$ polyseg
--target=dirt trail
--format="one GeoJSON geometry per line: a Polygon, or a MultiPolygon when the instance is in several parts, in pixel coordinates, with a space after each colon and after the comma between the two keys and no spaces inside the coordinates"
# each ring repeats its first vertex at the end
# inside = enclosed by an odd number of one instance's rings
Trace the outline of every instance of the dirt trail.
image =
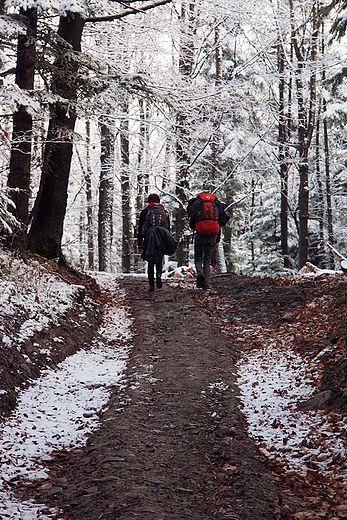
{"type": "Polygon", "coordinates": [[[114,390],[108,409],[101,417],[101,428],[90,439],[85,449],[79,452],[62,454],[52,465],[53,488],[37,497],[50,505],[59,505],[66,513],[66,518],[81,520],[134,519],[149,520],[210,520],[268,520],[277,518],[274,511],[281,498],[280,482],[268,468],[247,434],[243,417],[239,411],[233,363],[227,337],[219,332],[205,313],[197,308],[196,304],[187,291],[166,284],[154,295],[147,292],[147,282],[137,278],[125,278],[121,282],[128,295],[132,307],[135,335],[123,386],[114,390]]]}

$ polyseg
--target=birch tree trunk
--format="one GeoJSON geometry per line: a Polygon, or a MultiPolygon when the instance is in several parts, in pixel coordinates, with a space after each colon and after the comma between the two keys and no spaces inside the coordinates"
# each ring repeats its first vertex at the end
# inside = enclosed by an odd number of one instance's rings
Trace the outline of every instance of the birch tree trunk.
{"type": "MultiPolygon", "coordinates": [[[[333,219],[332,205],[331,190],[330,167],[330,162],[329,141],[327,121],[325,120],[323,121],[324,133],[324,143],[325,165],[326,191],[327,216],[328,226],[328,239],[330,244],[334,245],[333,219]]],[[[329,264],[331,269],[334,269],[334,261],[332,253],[330,251],[329,256],[329,264]]]]}
{"type": "MultiPolygon", "coordinates": [[[[325,178],[326,206],[327,216],[328,238],[329,244],[334,245],[333,217],[332,210],[331,185],[330,170],[330,156],[329,145],[328,124],[326,118],[323,121],[324,149],[325,178]]],[[[334,259],[332,253],[329,248],[328,255],[329,261],[328,261],[330,269],[334,269],[334,259]]],[[[322,39],[322,54],[325,55],[325,48],[324,37],[322,39]]],[[[323,97],[323,112],[326,112],[327,104],[325,99],[323,97]]],[[[323,68],[322,75],[322,80],[324,84],[326,77],[326,73],[323,68]]],[[[324,35],[324,24],[322,24],[322,34],[324,35]]]]}

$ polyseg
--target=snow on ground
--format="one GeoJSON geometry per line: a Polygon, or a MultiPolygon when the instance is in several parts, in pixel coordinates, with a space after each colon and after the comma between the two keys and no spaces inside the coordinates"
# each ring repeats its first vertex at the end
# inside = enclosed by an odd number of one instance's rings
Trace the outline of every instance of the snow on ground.
{"type": "MultiPolygon", "coordinates": [[[[254,349],[243,354],[237,365],[237,384],[240,390],[241,408],[247,420],[249,433],[265,456],[283,465],[287,472],[295,472],[303,476],[310,472],[318,471],[328,478],[337,478],[342,484],[347,485],[347,472],[342,463],[346,458],[347,450],[347,418],[346,414],[330,413],[323,411],[300,411],[300,405],[316,393],[321,375],[320,359],[325,351],[323,351],[311,361],[299,355],[295,349],[294,337],[305,333],[309,334],[315,327],[315,320],[321,320],[319,310],[323,304],[327,305],[332,297],[325,297],[309,302],[308,307],[317,307],[317,316],[310,318],[306,332],[302,326],[297,331],[294,323],[274,329],[248,323],[236,323],[232,328],[232,334],[234,339],[255,345],[254,349]]],[[[301,271],[293,280],[299,283],[301,278],[319,276],[323,274],[335,276],[342,273],[334,271],[322,270],[316,268],[301,271]]],[[[222,316],[225,304],[222,300],[214,304],[222,316]]],[[[187,280],[185,286],[190,290],[195,290],[195,283],[187,280]]]]}
{"type": "MultiPolygon", "coordinates": [[[[106,310],[102,326],[99,331],[99,338],[95,340],[89,351],[81,350],[61,363],[57,370],[46,370],[34,384],[20,395],[18,406],[14,412],[2,425],[0,436],[1,469],[0,492],[0,518],[9,518],[13,520],[47,520],[56,517],[57,511],[47,512],[47,508],[29,501],[23,503],[15,499],[10,487],[21,479],[21,482],[43,480],[49,475],[39,462],[47,459],[52,451],[84,445],[90,432],[98,427],[98,412],[106,406],[110,393],[110,386],[120,382],[125,366],[131,338],[130,326],[132,321],[124,304],[122,305],[124,294],[118,285],[115,276],[102,274],[95,277],[102,288],[114,293],[114,300],[117,306],[111,306],[106,310]]],[[[63,295],[69,293],[63,290],[63,295]]]]}
{"type": "Polygon", "coordinates": [[[0,250],[0,336],[4,344],[9,347],[15,344],[19,350],[20,345],[24,343],[26,338],[30,337],[36,332],[40,331],[56,321],[59,316],[65,313],[67,309],[73,305],[74,296],[80,290],[80,286],[68,284],[61,280],[57,275],[35,261],[29,260],[27,264],[7,252],[0,250]],[[15,333],[6,328],[7,324],[19,319],[24,319],[20,329],[15,333]]]}
{"type": "Polygon", "coordinates": [[[338,475],[347,483],[347,474],[342,474],[339,463],[346,454],[347,417],[334,413],[328,414],[322,411],[300,411],[300,403],[312,396],[320,375],[318,358],[310,362],[296,353],[289,337],[282,342],[275,340],[266,334],[261,335],[261,330],[257,327],[258,340],[262,342],[263,346],[244,355],[238,363],[238,385],[241,392],[242,410],[248,421],[250,435],[254,438],[264,455],[283,464],[287,471],[294,471],[304,476],[309,471],[319,471],[327,476],[338,475]]]}
{"type": "MultiPolygon", "coordinates": [[[[103,273],[93,273],[102,288],[113,293],[117,306],[107,308],[100,331],[100,338],[95,340],[89,351],[82,350],[61,363],[57,370],[46,370],[31,388],[21,394],[17,408],[2,426],[0,437],[1,468],[0,491],[0,518],[15,520],[47,520],[60,517],[57,511],[48,512],[46,507],[31,501],[19,502],[10,489],[17,481],[44,480],[48,474],[39,462],[47,459],[54,450],[82,446],[86,441],[87,437],[98,425],[98,412],[107,405],[110,385],[120,384],[131,339],[131,320],[123,302],[123,295],[115,276],[103,273]]],[[[329,474],[338,472],[335,462],[346,455],[346,440],[347,420],[333,414],[327,415],[322,412],[300,412],[298,404],[312,395],[319,376],[319,359],[309,362],[298,355],[291,343],[293,331],[287,336],[280,330],[277,337],[274,331],[257,326],[237,324],[237,335],[241,338],[248,336],[256,337],[262,346],[245,354],[238,364],[238,381],[244,413],[249,423],[249,432],[265,455],[281,462],[288,471],[294,470],[304,475],[307,471],[316,470],[329,474]]],[[[77,287],[66,284],[37,264],[27,266],[0,252],[0,316],[15,316],[24,308],[27,318],[19,337],[26,337],[54,320],[72,304],[72,296],[77,287]]],[[[5,343],[11,344],[14,338],[8,337],[0,324],[0,332],[5,343]]],[[[347,481],[347,475],[341,474],[342,479],[347,481]]],[[[187,283],[187,289],[195,285],[187,283]]]]}

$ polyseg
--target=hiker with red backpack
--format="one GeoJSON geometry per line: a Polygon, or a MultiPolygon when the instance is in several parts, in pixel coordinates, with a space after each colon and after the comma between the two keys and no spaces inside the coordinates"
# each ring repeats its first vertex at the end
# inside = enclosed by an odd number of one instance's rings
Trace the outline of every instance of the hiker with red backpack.
{"type": "Polygon", "coordinates": [[[197,288],[208,289],[210,284],[211,276],[211,272],[210,268],[212,256],[216,245],[220,240],[220,228],[224,226],[228,221],[230,217],[225,212],[223,204],[218,200],[214,194],[208,193],[200,193],[198,196],[188,201],[187,212],[190,218],[189,227],[195,231],[194,252],[195,265],[197,273],[197,288]]]}
{"type": "Polygon", "coordinates": [[[171,255],[176,249],[177,243],[170,233],[170,222],[168,213],[160,202],[160,197],[156,194],[150,194],[147,199],[148,203],[147,207],[142,210],[140,214],[137,236],[138,246],[142,251],[141,258],[148,262],[148,271],[149,291],[154,291],[155,287],[155,282],[154,269],[156,269],[156,285],[159,290],[162,286],[162,266],[164,254],[171,255]]]}

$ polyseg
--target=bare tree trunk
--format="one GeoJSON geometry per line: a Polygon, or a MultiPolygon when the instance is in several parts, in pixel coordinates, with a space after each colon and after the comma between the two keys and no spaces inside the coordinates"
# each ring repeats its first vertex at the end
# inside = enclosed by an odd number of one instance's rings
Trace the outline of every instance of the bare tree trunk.
{"type": "MultiPolygon", "coordinates": [[[[176,119],[176,152],[178,164],[176,187],[176,194],[182,204],[176,212],[175,217],[175,225],[176,237],[178,244],[176,255],[178,265],[188,265],[189,261],[189,223],[188,216],[185,209],[187,204],[187,191],[189,188],[189,179],[188,166],[190,161],[188,151],[190,139],[189,130],[187,126],[187,116],[183,113],[178,113],[176,119]]],[[[182,28],[180,45],[179,66],[179,72],[187,79],[191,77],[194,59],[194,49],[193,36],[195,32],[194,26],[195,18],[195,8],[193,4],[183,1],[181,5],[181,16],[182,28]]]]}
{"type": "MultiPolygon", "coordinates": [[[[250,229],[251,233],[253,232],[254,228],[252,221],[253,220],[255,205],[255,183],[253,177],[251,182],[252,190],[251,204],[250,221],[250,229]]],[[[254,270],[255,252],[254,246],[254,242],[252,239],[251,241],[251,259],[253,268],[254,270]]]]}
{"type": "Polygon", "coordinates": [[[285,56],[282,42],[279,40],[278,47],[278,60],[279,82],[279,154],[280,170],[281,192],[281,210],[280,214],[281,230],[281,249],[284,260],[284,267],[288,268],[290,266],[288,254],[288,171],[286,146],[287,136],[286,128],[287,118],[285,117],[284,106],[285,84],[285,56]]]}
{"type": "Polygon", "coordinates": [[[120,139],[121,161],[121,182],[122,204],[122,269],[124,273],[129,273],[131,266],[131,218],[130,195],[129,164],[129,121],[127,116],[129,107],[127,100],[123,105],[123,110],[124,116],[120,123],[120,139]]]}
{"type": "Polygon", "coordinates": [[[175,214],[175,230],[178,243],[176,254],[177,261],[179,266],[188,265],[189,263],[189,233],[188,226],[189,222],[187,213],[185,209],[188,201],[186,191],[189,187],[189,176],[187,166],[189,161],[189,157],[186,151],[186,143],[184,137],[187,134],[185,125],[186,117],[183,115],[178,114],[176,120],[176,134],[178,138],[176,146],[176,151],[178,162],[178,168],[176,186],[176,193],[181,203],[175,214]]]}
{"type": "MultiPolygon", "coordinates": [[[[328,240],[331,245],[335,244],[334,243],[333,219],[332,206],[331,189],[330,168],[330,156],[329,145],[328,126],[327,121],[325,118],[323,121],[324,149],[325,174],[326,202],[327,219],[328,227],[328,240]]],[[[329,267],[334,270],[334,259],[332,253],[329,248],[328,254],[329,256],[329,267]]],[[[322,55],[325,55],[325,50],[324,37],[322,39],[322,55]]],[[[322,75],[322,80],[324,84],[326,77],[326,73],[323,68],[322,75]]],[[[323,112],[327,111],[326,110],[326,101],[323,97],[323,112]]],[[[322,34],[324,35],[324,24],[322,24],[322,34]]]]}
{"type": "MultiPolygon", "coordinates": [[[[33,124],[32,117],[24,106],[20,105],[13,116],[13,127],[9,175],[7,183],[11,198],[15,204],[15,208],[10,208],[14,215],[21,224],[21,229],[19,239],[19,244],[22,251],[26,250],[27,234],[30,179],[32,145],[32,130],[33,124]]],[[[27,30],[26,34],[19,34],[17,48],[16,83],[20,89],[33,90],[34,86],[34,82],[36,51],[37,11],[34,7],[27,10],[20,9],[20,13],[25,19],[27,23],[27,30]]]]}
{"type": "MultiPolygon", "coordinates": [[[[216,180],[218,168],[218,146],[220,134],[220,118],[216,110],[216,116],[213,120],[213,132],[211,136],[210,144],[211,150],[211,158],[210,185],[210,190],[213,191],[216,180]]],[[[220,42],[221,31],[219,25],[215,29],[215,82],[216,86],[220,85],[222,81],[222,48],[220,42]]]]}
{"type": "MultiPolygon", "coordinates": [[[[311,73],[310,82],[310,106],[307,114],[304,104],[303,87],[302,77],[304,66],[304,61],[303,46],[299,46],[296,38],[294,38],[294,43],[296,55],[298,61],[297,76],[298,123],[298,134],[299,168],[300,183],[299,190],[299,270],[307,262],[308,254],[308,230],[309,208],[309,191],[308,174],[309,170],[308,161],[308,154],[312,138],[315,123],[316,103],[316,73],[314,69],[311,73]]],[[[313,30],[311,54],[311,62],[314,67],[317,56],[318,33],[317,22],[317,6],[314,8],[313,30]]]]}
{"type": "Polygon", "coordinates": [[[92,176],[91,166],[90,151],[90,121],[86,121],[86,142],[87,146],[86,151],[86,168],[85,177],[86,187],[87,209],[87,238],[88,260],[88,268],[92,270],[94,269],[94,249],[93,226],[93,209],[91,176],[92,176]]]}
{"type": "Polygon", "coordinates": [[[78,69],[78,57],[72,60],[70,45],[77,53],[81,51],[81,38],[85,21],[79,14],[69,12],[66,16],[61,17],[57,34],[61,37],[60,54],[55,63],[56,70],[54,74],[52,90],[68,101],[60,101],[51,106],[51,115],[48,132],[47,143],[44,155],[44,162],[39,191],[29,235],[28,246],[36,253],[49,258],[61,257],[61,242],[66,209],[68,184],[73,148],[73,134],[77,115],[72,107],[77,98],[77,88],[76,73],[78,69]],[[64,41],[70,44],[65,46],[64,41]]]}
{"type": "Polygon", "coordinates": [[[99,196],[98,229],[98,245],[99,271],[104,271],[111,272],[111,257],[113,226],[113,193],[114,189],[113,180],[114,141],[114,136],[107,123],[100,121],[101,141],[101,154],[100,158],[101,166],[100,173],[99,196]]]}
{"type": "MultiPolygon", "coordinates": [[[[137,158],[137,169],[138,167],[137,179],[136,206],[136,219],[135,234],[138,227],[138,220],[140,212],[144,206],[145,200],[145,184],[148,186],[148,183],[145,183],[144,169],[144,158],[145,154],[147,137],[148,135],[146,121],[144,103],[144,99],[140,98],[139,101],[140,122],[139,135],[139,148],[137,158]]],[[[134,269],[137,271],[144,268],[144,263],[140,257],[140,253],[134,244],[134,269]]]]}
{"type": "MultiPolygon", "coordinates": [[[[334,244],[333,219],[332,207],[331,190],[330,167],[330,163],[329,142],[327,122],[326,120],[323,121],[324,133],[324,142],[325,164],[326,192],[327,215],[328,225],[328,239],[330,244],[334,244]]],[[[330,268],[333,269],[334,267],[334,260],[332,255],[330,252],[329,256],[329,260],[330,268]]]]}
{"type": "Polygon", "coordinates": [[[318,247],[319,263],[318,267],[325,267],[324,254],[324,204],[323,189],[321,175],[321,168],[320,145],[320,113],[321,111],[319,106],[319,113],[317,118],[316,129],[316,168],[317,190],[317,214],[319,225],[319,242],[318,247]]]}
{"type": "Polygon", "coordinates": [[[137,163],[138,164],[137,185],[136,204],[136,208],[137,214],[143,208],[144,202],[144,184],[143,163],[146,141],[146,126],[144,104],[144,99],[139,99],[140,120],[139,137],[139,147],[137,163]]]}

